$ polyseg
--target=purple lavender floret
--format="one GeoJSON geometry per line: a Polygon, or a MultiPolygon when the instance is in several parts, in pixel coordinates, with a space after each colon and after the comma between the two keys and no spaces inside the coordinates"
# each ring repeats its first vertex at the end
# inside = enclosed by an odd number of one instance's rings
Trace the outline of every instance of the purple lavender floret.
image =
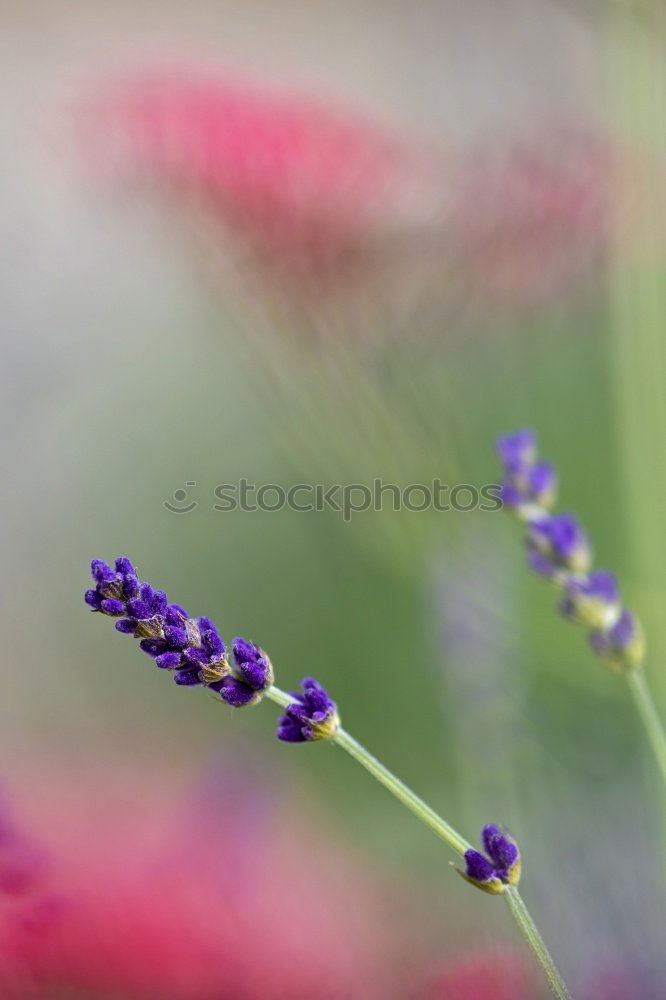
{"type": "Polygon", "coordinates": [[[548,576],[555,576],[560,569],[583,573],[589,569],[591,558],[591,551],[587,537],[577,518],[571,514],[548,515],[531,522],[528,540],[530,566],[538,572],[548,576]]]}
{"type": "Polygon", "coordinates": [[[243,707],[257,703],[266,689],[272,685],[274,678],[272,665],[268,656],[260,647],[240,636],[233,640],[234,667],[234,675],[209,685],[227,704],[233,707],[243,707]]]}
{"type": "Polygon", "coordinates": [[[617,671],[633,670],[641,667],[645,656],[645,640],[641,626],[635,615],[629,609],[624,609],[614,626],[606,631],[595,631],[590,634],[590,643],[595,653],[617,671]]]}
{"type": "Polygon", "coordinates": [[[192,619],[180,605],[168,603],[167,594],[154,590],[150,584],[139,582],[135,569],[128,558],[118,558],[114,570],[101,560],[92,560],[91,571],[96,587],[85,593],[85,600],[92,610],[118,618],[116,630],[140,639],[140,648],[155,659],[157,667],[174,672],[174,681],[179,685],[190,686],[221,680],[230,672],[225,645],[214,623],[207,617],[192,619]]]}
{"type": "Polygon", "coordinates": [[[522,429],[517,432],[500,436],[497,441],[496,450],[507,474],[512,475],[523,472],[533,464],[536,456],[537,440],[535,432],[530,429],[522,429]]]}
{"type": "Polygon", "coordinates": [[[615,575],[608,571],[601,570],[592,572],[586,577],[570,579],[566,584],[566,593],[560,605],[560,610],[565,617],[594,628],[606,627],[617,619],[620,614],[620,595],[619,586],[615,575]]]}
{"type": "Polygon", "coordinates": [[[277,734],[279,739],[286,742],[297,743],[333,739],[338,731],[340,723],[336,705],[322,686],[313,678],[306,678],[301,684],[302,694],[293,694],[295,701],[287,707],[280,720],[277,734]]]}
{"type": "Polygon", "coordinates": [[[503,465],[504,477],[501,489],[501,497],[505,506],[511,509],[520,516],[524,516],[535,506],[544,508],[551,506],[554,499],[557,483],[557,475],[554,466],[544,461],[537,461],[537,440],[534,431],[525,429],[512,434],[500,436],[495,447],[503,465]]]}
{"type": "Polygon", "coordinates": [[[520,854],[517,844],[496,825],[490,824],[483,828],[482,835],[482,840],[485,852],[492,861],[498,876],[503,880],[508,882],[514,869],[520,858],[520,854]]]}
{"type": "Polygon", "coordinates": [[[85,601],[93,611],[116,617],[127,613],[127,607],[130,601],[135,600],[139,595],[139,582],[133,566],[129,560],[125,558],[116,559],[115,570],[101,560],[93,560],[91,564],[91,573],[95,587],[86,591],[84,597],[85,601]]]}
{"type": "Polygon", "coordinates": [[[482,839],[485,855],[473,849],[468,849],[465,853],[466,870],[460,873],[465,879],[484,891],[493,894],[504,893],[506,885],[514,886],[518,884],[521,869],[520,854],[518,847],[514,840],[496,825],[490,824],[483,828],[482,839]]]}
{"type": "Polygon", "coordinates": [[[233,642],[233,652],[235,664],[241,679],[256,690],[263,690],[272,684],[274,679],[272,665],[268,656],[259,646],[241,637],[236,637],[233,642]]]}

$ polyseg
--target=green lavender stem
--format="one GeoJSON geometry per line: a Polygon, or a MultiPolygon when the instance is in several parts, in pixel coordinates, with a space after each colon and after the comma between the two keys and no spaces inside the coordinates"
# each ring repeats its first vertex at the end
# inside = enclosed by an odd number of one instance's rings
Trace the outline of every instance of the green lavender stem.
{"type": "Polygon", "coordinates": [[[472,846],[399,779],[343,729],[339,729],[334,741],[344,749],[393,794],[428,827],[454,850],[462,856],[472,846]]]}
{"type": "Polygon", "coordinates": [[[648,739],[665,783],[666,783],[666,736],[645,677],[643,670],[636,670],[626,673],[627,682],[634,699],[640,718],[644,725],[648,739]]]}
{"type": "MultiPolygon", "coordinates": [[[[340,727],[333,741],[356,760],[427,826],[461,856],[472,846],[443,819],[349,734],[340,727]]],[[[504,892],[511,912],[523,936],[536,958],[557,1000],[570,1000],[570,995],[525,905],[516,888],[507,886],[504,892]]],[[[264,695],[285,708],[294,701],[293,697],[272,685],[264,695]]]]}
{"type": "Polygon", "coordinates": [[[562,1000],[566,1000],[571,997],[566,986],[559,973],[549,952],[516,887],[507,886],[504,895],[512,914],[524,938],[533,952],[543,971],[554,995],[562,1000]]]}

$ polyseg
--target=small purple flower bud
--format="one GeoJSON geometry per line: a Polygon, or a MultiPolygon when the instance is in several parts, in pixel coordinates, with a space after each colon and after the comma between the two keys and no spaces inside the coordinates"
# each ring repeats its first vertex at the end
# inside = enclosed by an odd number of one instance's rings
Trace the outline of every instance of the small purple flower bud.
{"type": "Polygon", "coordinates": [[[166,610],[167,604],[167,596],[165,592],[161,591],[156,591],[154,594],[152,603],[153,615],[158,616],[163,616],[166,610]]]}
{"type": "Polygon", "coordinates": [[[133,565],[129,559],[125,557],[121,557],[115,560],[115,566],[116,572],[124,576],[130,575],[132,576],[136,576],[136,571],[133,565]]]}
{"type": "Polygon", "coordinates": [[[517,845],[513,839],[493,823],[484,827],[482,837],[485,855],[471,848],[465,852],[466,871],[458,870],[462,877],[482,890],[491,894],[500,894],[504,892],[507,885],[515,886],[519,882],[521,870],[520,855],[517,845]]]}
{"type": "Polygon", "coordinates": [[[536,457],[537,442],[535,432],[529,429],[524,429],[512,434],[503,435],[498,438],[496,446],[497,453],[504,466],[507,473],[511,475],[521,472],[528,468],[533,464],[536,457]]]}
{"type": "Polygon", "coordinates": [[[497,874],[492,864],[478,851],[470,849],[465,852],[464,858],[466,865],[466,871],[457,870],[467,881],[486,892],[492,894],[502,894],[505,890],[505,885],[497,874]]]}
{"type": "Polygon", "coordinates": [[[95,589],[90,589],[85,592],[84,597],[85,603],[89,605],[94,611],[99,611],[101,607],[102,598],[99,592],[95,589]]]}
{"type": "Polygon", "coordinates": [[[91,573],[96,583],[101,584],[114,582],[116,578],[116,574],[113,569],[101,560],[93,560],[91,564],[91,573]]]}
{"type": "Polygon", "coordinates": [[[302,694],[294,694],[295,701],[288,706],[280,720],[277,735],[280,740],[296,743],[333,739],[340,728],[340,721],[337,711],[337,707],[323,687],[313,678],[306,678],[301,684],[302,694]]]}
{"type": "MultiPolygon", "coordinates": [[[[218,659],[224,656],[226,649],[223,641],[217,632],[214,629],[210,628],[202,633],[202,646],[209,657],[218,659]]],[[[200,631],[202,619],[198,620],[200,631]]]]}
{"type": "Polygon", "coordinates": [[[125,614],[126,609],[123,601],[116,599],[110,599],[102,599],[100,610],[107,615],[116,616],[125,614]]]}
{"type": "Polygon", "coordinates": [[[127,605],[127,611],[130,616],[138,620],[138,621],[149,620],[153,617],[152,605],[150,601],[146,601],[138,598],[129,601],[127,605]]]}
{"type": "Polygon", "coordinates": [[[258,703],[262,694],[236,678],[228,676],[222,680],[209,685],[209,689],[215,691],[223,701],[230,706],[236,708],[249,706],[258,703]]]}
{"type": "Polygon", "coordinates": [[[543,508],[550,508],[555,500],[557,484],[557,474],[553,465],[547,462],[539,462],[529,472],[529,500],[543,508]]]}
{"type": "Polygon", "coordinates": [[[591,552],[587,537],[577,519],[572,514],[559,514],[544,517],[531,523],[528,544],[531,551],[546,559],[530,562],[535,569],[540,565],[548,569],[545,575],[556,576],[559,570],[564,569],[578,573],[587,573],[591,560],[591,552]]]}
{"type": "Polygon", "coordinates": [[[207,663],[208,658],[205,650],[199,647],[189,647],[184,649],[182,655],[185,661],[192,667],[198,668],[207,663]]]}
{"type": "Polygon", "coordinates": [[[180,686],[196,686],[201,684],[201,680],[198,671],[184,670],[179,670],[174,676],[174,682],[180,686]]]}
{"type": "Polygon", "coordinates": [[[179,650],[184,650],[188,645],[189,640],[188,638],[187,631],[183,628],[165,625],[163,629],[164,637],[172,648],[179,650]]]}
{"type": "Polygon", "coordinates": [[[241,680],[255,690],[262,691],[271,686],[274,680],[274,675],[272,665],[268,656],[259,646],[241,637],[236,637],[233,642],[234,661],[241,680]]]}
{"type": "Polygon", "coordinates": [[[591,633],[590,638],[591,645],[596,654],[616,672],[625,672],[641,668],[644,660],[646,645],[642,628],[636,616],[630,611],[625,609],[614,626],[606,631],[599,630],[591,633]]]}
{"type": "Polygon", "coordinates": [[[482,833],[482,839],[485,852],[491,860],[499,877],[508,884],[514,885],[518,883],[520,876],[520,853],[517,845],[511,837],[493,823],[484,827],[482,833]]]}
{"type": "Polygon", "coordinates": [[[180,652],[165,652],[156,656],[155,659],[156,664],[160,669],[174,670],[182,665],[180,652]]]}
{"type": "Polygon", "coordinates": [[[134,634],[136,626],[136,622],[131,619],[119,619],[115,624],[115,628],[120,632],[126,634],[134,634]]]}
{"type": "Polygon", "coordinates": [[[151,657],[156,657],[168,650],[168,645],[164,639],[154,638],[147,638],[141,640],[139,644],[141,649],[151,657]]]}
{"type": "Polygon", "coordinates": [[[599,629],[609,628],[618,620],[621,608],[619,588],[616,577],[608,571],[595,571],[585,578],[569,580],[566,585],[566,594],[559,608],[564,616],[592,628],[599,629]]]}

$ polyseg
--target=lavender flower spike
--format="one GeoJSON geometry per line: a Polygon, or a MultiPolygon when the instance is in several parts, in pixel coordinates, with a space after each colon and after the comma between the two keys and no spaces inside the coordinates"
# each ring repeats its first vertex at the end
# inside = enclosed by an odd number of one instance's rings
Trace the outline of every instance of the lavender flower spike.
{"type": "Polygon", "coordinates": [[[116,559],[115,570],[100,560],[92,560],[91,571],[96,587],[86,591],[84,599],[93,611],[117,618],[116,630],[140,639],[140,648],[153,658],[159,668],[173,672],[176,683],[183,686],[208,685],[227,676],[231,669],[226,657],[226,647],[213,622],[205,617],[192,619],[180,605],[169,605],[166,593],[154,590],[150,584],[139,582],[135,569],[128,558],[116,559]]]}
{"type": "Polygon", "coordinates": [[[302,695],[294,694],[295,701],[289,705],[280,720],[277,735],[280,740],[293,743],[327,740],[333,739],[341,726],[336,705],[322,686],[313,678],[307,678],[302,683],[302,695]]]}
{"type": "MultiPolygon", "coordinates": [[[[560,612],[570,621],[579,623],[591,630],[590,645],[599,658],[617,672],[635,671],[642,667],[645,654],[645,641],[640,624],[632,612],[623,607],[617,578],[609,571],[590,571],[592,559],[591,547],[586,534],[575,516],[567,513],[550,514],[545,505],[534,500],[534,490],[528,497],[530,479],[542,463],[537,462],[536,436],[530,431],[521,431],[501,437],[496,447],[503,464],[506,478],[503,488],[506,506],[519,505],[522,519],[528,524],[527,544],[530,567],[564,589],[564,595],[559,605],[560,612]]],[[[664,768],[666,774],[666,749],[664,768]]]]}
{"type": "Polygon", "coordinates": [[[520,852],[516,843],[509,835],[494,824],[483,827],[482,838],[485,855],[473,849],[467,850],[464,855],[467,870],[459,872],[465,879],[487,893],[494,894],[504,894],[507,885],[516,886],[520,880],[521,868],[520,852]]]}

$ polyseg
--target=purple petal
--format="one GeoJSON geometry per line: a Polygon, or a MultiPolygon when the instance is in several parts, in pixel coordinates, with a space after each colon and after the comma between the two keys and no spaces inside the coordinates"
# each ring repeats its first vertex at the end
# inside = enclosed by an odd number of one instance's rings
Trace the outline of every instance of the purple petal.
{"type": "Polygon", "coordinates": [[[153,614],[151,604],[141,599],[135,599],[128,602],[127,606],[128,614],[140,621],[147,620],[153,617],[153,614]]]}
{"type": "Polygon", "coordinates": [[[257,699],[257,694],[252,688],[240,681],[231,677],[226,677],[222,683],[219,690],[220,697],[229,705],[233,707],[244,707],[251,703],[257,699]]]}
{"type": "Polygon", "coordinates": [[[267,687],[271,678],[271,671],[268,663],[263,659],[258,662],[247,662],[240,664],[238,668],[244,681],[256,690],[262,690],[267,687]]]}
{"type": "Polygon", "coordinates": [[[99,584],[108,583],[115,581],[116,575],[113,569],[101,560],[93,560],[91,564],[91,573],[94,580],[99,584]]]}
{"type": "Polygon", "coordinates": [[[126,612],[126,607],[124,602],[120,600],[111,598],[101,600],[101,611],[107,614],[115,616],[125,614],[126,612]]]}
{"type": "Polygon", "coordinates": [[[144,652],[153,657],[156,657],[161,654],[168,651],[167,643],[162,639],[155,639],[147,638],[140,641],[140,647],[144,652]]]}
{"type": "Polygon", "coordinates": [[[233,647],[234,659],[239,666],[244,663],[251,662],[255,662],[262,657],[262,652],[258,646],[242,637],[236,637],[233,641],[233,647]]]}
{"type": "Polygon", "coordinates": [[[94,589],[88,589],[84,595],[84,602],[94,610],[99,610],[102,602],[102,598],[98,591],[94,589]]]}
{"type": "Polygon", "coordinates": [[[115,628],[120,632],[126,634],[133,634],[136,628],[136,621],[132,619],[128,619],[121,619],[115,622],[115,628]]]}
{"type": "Polygon", "coordinates": [[[153,596],[152,605],[153,615],[163,615],[166,609],[168,600],[165,591],[156,591],[153,596]]]}
{"type": "MultiPolygon", "coordinates": [[[[208,654],[213,659],[221,659],[225,652],[225,644],[217,632],[213,629],[202,632],[202,645],[208,654]]],[[[201,629],[201,623],[202,619],[199,619],[199,628],[201,629]]]]}
{"type": "Polygon", "coordinates": [[[634,639],[637,633],[637,628],[635,616],[630,611],[625,609],[622,613],[618,621],[609,633],[609,637],[614,647],[620,650],[624,650],[634,639]]]}
{"type": "Polygon", "coordinates": [[[163,630],[165,638],[171,646],[177,649],[185,649],[188,645],[189,639],[185,629],[172,626],[165,626],[163,630]]]}
{"type": "Polygon", "coordinates": [[[193,665],[202,666],[208,663],[208,657],[205,651],[198,647],[189,647],[183,650],[183,657],[193,665]]]}
{"type": "Polygon", "coordinates": [[[483,828],[482,836],[484,847],[496,868],[506,872],[511,869],[519,859],[519,851],[517,845],[495,825],[489,825],[483,828]]]}
{"type": "Polygon", "coordinates": [[[184,670],[177,672],[174,676],[175,683],[181,686],[194,686],[202,684],[197,671],[189,671],[184,670]]]}
{"type": "Polygon", "coordinates": [[[535,431],[529,429],[522,429],[517,432],[500,436],[496,443],[497,454],[507,470],[514,472],[523,469],[533,463],[536,454],[537,442],[535,431]]]}
{"type": "Polygon", "coordinates": [[[162,669],[172,670],[177,668],[182,665],[181,655],[176,652],[166,652],[157,656],[155,661],[157,666],[162,669]]]}
{"type": "Polygon", "coordinates": [[[306,742],[306,738],[303,734],[302,727],[296,725],[289,721],[281,721],[278,728],[277,733],[277,738],[285,742],[296,743],[306,742]]]}
{"type": "Polygon", "coordinates": [[[497,877],[493,866],[484,855],[473,849],[469,849],[465,852],[464,857],[466,864],[466,873],[469,878],[478,882],[487,882],[497,877]]]}
{"type": "Polygon", "coordinates": [[[121,557],[115,560],[115,568],[117,572],[123,575],[129,575],[136,576],[136,571],[130,560],[126,557],[121,557]]]}
{"type": "Polygon", "coordinates": [[[165,609],[165,623],[171,626],[182,627],[183,621],[187,617],[179,606],[171,605],[165,609]]]}

